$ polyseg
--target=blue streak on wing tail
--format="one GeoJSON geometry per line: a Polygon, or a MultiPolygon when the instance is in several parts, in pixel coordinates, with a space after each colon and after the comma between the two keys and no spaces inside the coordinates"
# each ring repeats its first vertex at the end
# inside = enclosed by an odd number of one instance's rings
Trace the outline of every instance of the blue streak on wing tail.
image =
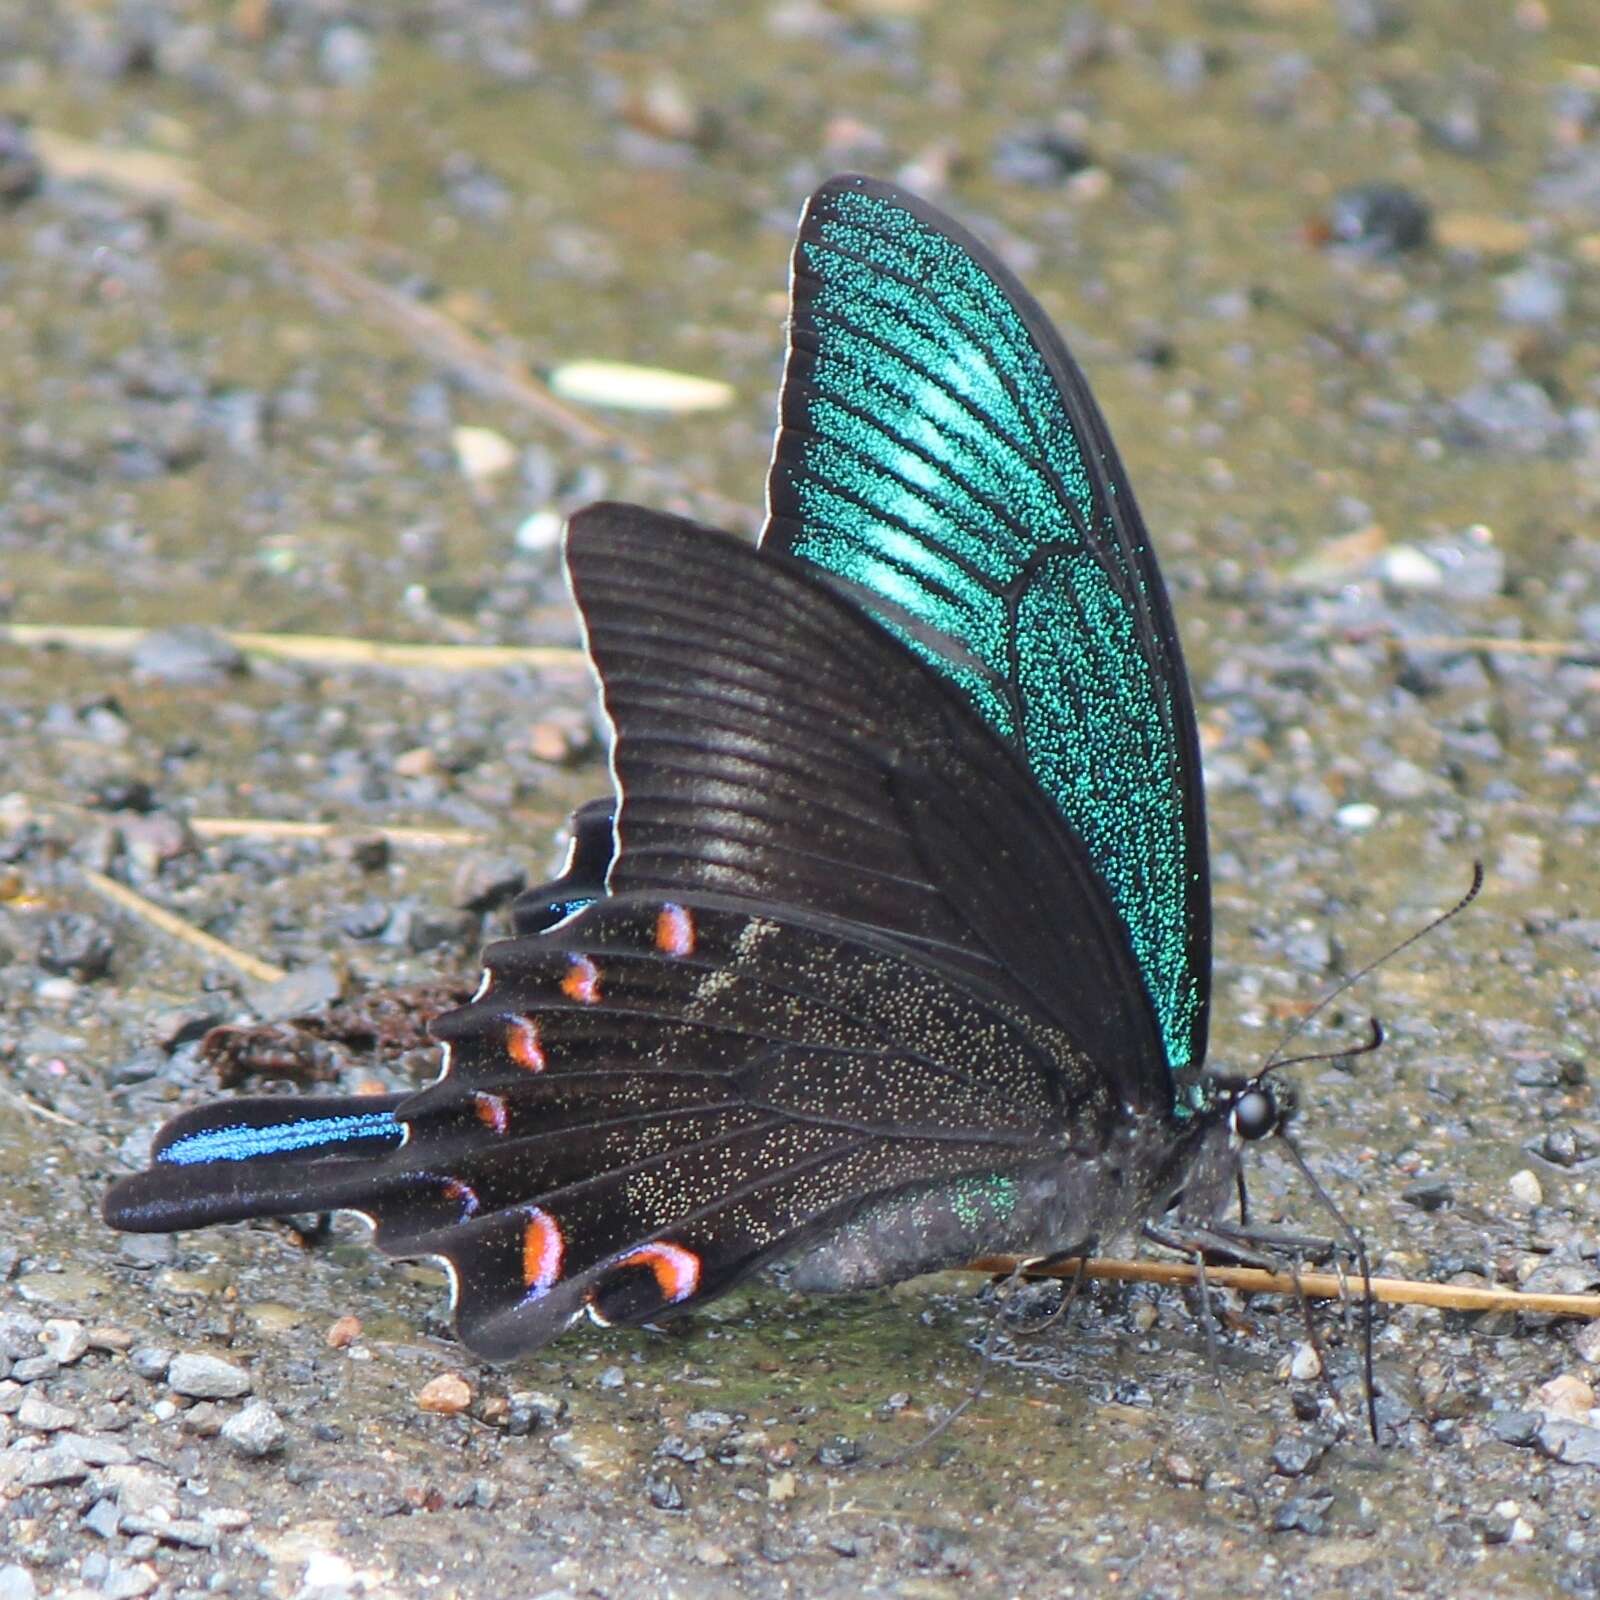
{"type": "Polygon", "coordinates": [[[380,1185],[379,1163],[405,1141],[405,1127],[395,1113],[407,1095],[295,1098],[248,1098],[199,1107],[172,1120],[161,1130],[149,1170],[119,1180],[108,1193],[103,1211],[109,1225],[130,1231],[171,1231],[248,1218],[366,1207],[380,1185]]]}

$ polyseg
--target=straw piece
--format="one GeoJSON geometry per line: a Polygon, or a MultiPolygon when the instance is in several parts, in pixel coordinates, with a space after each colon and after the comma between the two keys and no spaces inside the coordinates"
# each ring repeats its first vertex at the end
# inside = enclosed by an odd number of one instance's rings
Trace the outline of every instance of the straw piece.
{"type": "Polygon", "coordinates": [[[254,981],[263,984],[275,983],[287,975],[286,971],[237,949],[216,937],[194,927],[175,914],[157,905],[136,892],[91,868],[84,867],[80,869],[84,881],[102,897],[163,933],[189,945],[209,959],[224,962],[254,981]]]}
{"type": "MultiPolygon", "coordinates": [[[[222,631],[222,636],[241,650],[315,665],[367,667],[392,670],[422,669],[457,672],[493,670],[512,666],[529,666],[551,671],[587,671],[587,655],[575,648],[555,646],[496,646],[417,644],[322,635],[222,631]]],[[[56,646],[123,655],[132,654],[151,630],[127,626],[48,624],[0,624],[0,642],[26,646],[56,646]]]]}
{"type": "Polygon", "coordinates": [[[1503,638],[1490,635],[1427,635],[1403,636],[1395,635],[1392,642],[1410,649],[1441,651],[1483,651],[1558,659],[1567,658],[1582,661],[1600,661],[1600,645],[1576,640],[1503,638]]]}
{"type": "Polygon", "coordinates": [[[464,848],[484,843],[488,835],[470,829],[402,826],[377,826],[367,829],[332,823],[244,817],[190,817],[187,826],[199,837],[207,839],[254,837],[318,840],[340,837],[361,838],[380,837],[393,845],[429,849],[464,848]]]}
{"type": "MultiPolygon", "coordinates": [[[[1585,1318],[1600,1318],[1600,1295],[1526,1292],[1496,1287],[1472,1287],[1439,1284],[1416,1280],[1374,1277],[1369,1281],[1373,1298],[1383,1303],[1424,1305],[1449,1310],[1537,1312],[1585,1318]]],[[[1252,1292],[1305,1295],[1314,1298],[1342,1298],[1359,1288],[1359,1281],[1347,1275],[1304,1271],[1297,1275],[1244,1267],[1206,1266],[1206,1279],[1211,1284],[1252,1292]]],[[[1083,1265],[1083,1276],[1100,1280],[1189,1286],[1198,1282],[1198,1269],[1191,1263],[1090,1258],[1083,1265]]],[[[1020,1266],[1019,1258],[1008,1256],[983,1257],[963,1269],[989,1275],[1010,1274],[1020,1266]]],[[[1072,1278],[1079,1272],[1078,1260],[1027,1269],[1028,1275],[1072,1278]]]]}

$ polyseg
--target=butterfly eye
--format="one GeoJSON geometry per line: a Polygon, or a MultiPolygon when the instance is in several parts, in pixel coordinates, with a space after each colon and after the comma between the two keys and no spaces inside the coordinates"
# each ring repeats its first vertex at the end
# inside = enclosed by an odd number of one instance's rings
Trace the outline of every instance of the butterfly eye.
{"type": "Polygon", "coordinates": [[[1234,1132],[1244,1141],[1254,1141],[1270,1134],[1279,1123],[1278,1109],[1271,1092],[1259,1086],[1243,1092],[1235,1102],[1231,1114],[1231,1123],[1234,1132]]]}

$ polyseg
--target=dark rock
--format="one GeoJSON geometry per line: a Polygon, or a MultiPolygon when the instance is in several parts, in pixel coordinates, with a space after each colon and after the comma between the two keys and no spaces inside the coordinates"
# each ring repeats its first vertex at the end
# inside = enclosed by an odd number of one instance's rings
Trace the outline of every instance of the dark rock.
{"type": "Polygon", "coordinates": [[[347,910],[340,922],[341,931],[350,938],[360,940],[377,939],[384,933],[389,923],[391,912],[389,905],[384,901],[372,900],[347,910]]]}
{"type": "Polygon", "coordinates": [[[676,1512],[685,1510],[686,1502],[682,1490],[675,1478],[665,1473],[648,1475],[645,1484],[647,1495],[652,1506],[659,1510],[676,1512]]]}
{"type": "Polygon", "coordinates": [[[1333,1503],[1334,1496],[1330,1493],[1323,1492],[1307,1495],[1295,1496],[1285,1501],[1274,1514],[1272,1532],[1298,1531],[1315,1536],[1326,1532],[1327,1514],[1333,1503]]]}
{"type": "Polygon", "coordinates": [[[1274,1472],[1284,1477],[1300,1477],[1313,1470],[1326,1452],[1327,1442],[1308,1435],[1285,1435],[1276,1440],[1271,1450],[1271,1462],[1274,1472]]]}
{"type": "Polygon", "coordinates": [[[223,1021],[225,1013],[219,1002],[197,1001],[189,1004],[169,1008],[152,1015],[149,1022],[149,1035],[162,1050],[170,1053],[203,1037],[210,1029],[223,1021]]]}
{"type": "Polygon", "coordinates": [[[1525,1146],[1529,1152],[1558,1167],[1572,1168],[1592,1159],[1597,1153],[1596,1144],[1572,1126],[1564,1125],[1552,1128],[1525,1146]]]}
{"type": "Polygon", "coordinates": [[[844,1436],[836,1436],[820,1444],[815,1454],[815,1459],[820,1466],[831,1468],[841,1468],[855,1464],[862,1459],[862,1447],[858,1442],[844,1436]]]}
{"type": "Polygon", "coordinates": [[[1431,230],[1431,212],[1426,203],[1403,187],[1387,184],[1366,184],[1345,189],[1335,196],[1324,218],[1329,242],[1375,255],[1397,254],[1418,249],[1427,244],[1431,230]]]}
{"type": "Polygon", "coordinates": [[[18,206],[39,191],[43,180],[43,166],[33,147],[27,122],[18,116],[0,116],[0,204],[10,208],[18,206]]]}
{"type": "Polygon", "coordinates": [[[1035,129],[1007,134],[997,141],[991,161],[991,170],[999,180],[1041,187],[1057,185],[1093,164],[1093,156],[1081,143],[1054,129],[1035,129]]]}
{"type": "Polygon", "coordinates": [[[123,776],[104,779],[91,789],[89,801],[90,808],[114,812],[123,811],[147,813],[153,809],[155,802],[152,786],[143,779],[123,776]]]}
{"type": "Polygon", "coordinates": [[[1490,1432],[1504,1445],[1515,1445],[1519,1450],[1523,1450],[1538,1438],[1540,1417],[1538,1411],[1495,1411],[1490,1417],[1490,1432]]]}
{"type": "Polygon", "coordinates": [[[92,917],[78,913],[61,913],[48,919],[41,930],[36,955],[37,962],[45,971],[87,982],[103,977],[110,969],[114,943],[108,931],[92,917]]]}
{"type": "Polygon", "coordinates": [[[1440,1210],[1454,1201],[1454,1191],[1450,1180],[1441,1176],[1433,1175],[1414,1182],[1401,1191],[1401,1199],[1423,1211],[1430,1212],[1440,1210]]]}

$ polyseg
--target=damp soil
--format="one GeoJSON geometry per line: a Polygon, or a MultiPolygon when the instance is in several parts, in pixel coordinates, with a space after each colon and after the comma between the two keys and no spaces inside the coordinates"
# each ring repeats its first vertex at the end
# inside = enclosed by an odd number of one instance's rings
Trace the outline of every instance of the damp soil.
{"type": "MultiPolygon", "coordinates": [[[[1095,381],[1159,544],[1198,691],[1209,778],[1219,934],[1213,1060],[1248,1066],[1314,998],[1489,870],[1480,902],[1322,1014],[1310,1047],[1334,1048],[1383,1018],[1382,1052],[1300,1069],[1298,1129],[1312,1165],[1389,1273],[1582,1290],[1597,1280],[1600,729],[1600,32],[1588,0],[1367,0],[976,7],[950,0],[790,0],[760,4],[150,2],[0,9],[0,228],[0,623],[333,634],[405,642],[576,645],[548,533],[566,509],[604,493],[756,525],[778,365],[789,228],[806,190],[836,169],[900,176],[993,240],[1055,315],[1095,381]],[[731,404],[693,417],[597,411],[601,443],[541,420],[327,270],[331,259],[535,372],[603,356],[730,382],[731,404]]],[[[980,1399],[935,1443],[901,1458],[973,1386],[993,1307],[971,1277],[809,1302],[764,1279],[663,1333],[578,1332],[508,1368],[482,1368],[450,1340],[439,1274],[379,1259],[351,1223],[319,1243],[276,1225],[131,1241],[102,1228],[98,1198],[169,1112],[217,1090],[197,1041],[213,1024],[276,1021],[371,987],[472,980],[504,885],[548,867],[561,817],[606,781],[589,685],[565,657],[474,672],[374,670],[232,653],[213,632],[52,649],[7,630],[0,665],[0,1595],[943,1595],[1600,1593],[1600,1337],[1572,1321],[1384,1309],[1376,1318],[1382,1448],[1359,1427],[1358,1320],[1334,1309],[1318,1319],[1339,1401],[1315,1380],[1297,1307],[1221,1297],[1215,1382],[1193,1308],[1178,1292],[1094,1287],[1048,1332],[1001,1331],[980,1399]],[[108,905],[84,869],[116,879],[291,978],[263,985],[108,905]],[[217,837],[203,817],[329,822],[331,838],[217,837]],[[464,830],[439,847],[381,841],[394,826],[464,830]]],[[[426,1081],[430,1052],[322,1041],[322,1068],[344,1088],[426,1081]]],[[[1251,1168],[1257,1213],[1320,1230],[1315,1203],[1270,1154],[1251,1168]]]]}

